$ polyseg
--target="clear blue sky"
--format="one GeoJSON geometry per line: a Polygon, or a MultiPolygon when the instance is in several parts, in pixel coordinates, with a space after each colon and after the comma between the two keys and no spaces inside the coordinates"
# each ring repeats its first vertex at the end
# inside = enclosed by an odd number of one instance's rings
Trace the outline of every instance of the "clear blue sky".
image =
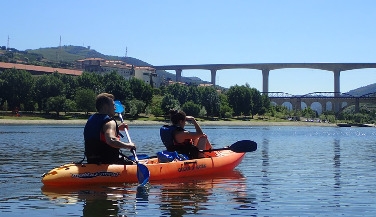
{"type": "MultiPolygon", "coordinates": [[[[290,0],[276,1],[236,0],[232,1],[218,0],[201,0],[179,1],[174,0],[148,1],[141,0],[135,1],[124,0],[110,1],[68,0],[60,1],[40,0],[36,1],[22,0],[13,1],[1,1],[0,44],[6,46],[9,34],[11,47],[21,50],[58,46],[61,35],[63,45],[89,46],[99,52],[109,55],[124,56],[126,48],[128,56],[140,59],[154,65],[238,63],[280,63],[341,62],[368,63],[376,62],[376,0],[290,0]]],[[[305,69],[271,70],[269,78],[269,91],[280,91],[292,94],[304,94],[316,91],[334,91],[333,72],[305,69]]],[[[262,76],[259,70],[218,70],[216,84],[226,87],[248,83],[262,92],[262,76]]],[[[341,93],[376,82],[376,68],[341,72],[341,93]]],[[[210,71],[202,70],[185,70],[182,76],[196,76],[210,82],[210,71]]]]}

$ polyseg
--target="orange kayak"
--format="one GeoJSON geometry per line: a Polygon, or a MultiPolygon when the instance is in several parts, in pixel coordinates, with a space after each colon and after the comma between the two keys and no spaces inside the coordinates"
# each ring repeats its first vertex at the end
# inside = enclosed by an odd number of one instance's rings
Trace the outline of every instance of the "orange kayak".
{"type": "MultiPolygon", "coordinates": [[[[42,182],[45,186],[64,186],[96,184],[115,183],[137,183],[137,165],[126,165],[104,164],[99,165],[95,164],[75,164],[66,164],[51,170],[43,175],[42,182]]],[[[238,153],[228,150],[222,150],[211,153],[212,156],[205,158],[196,159],[181,161],[176,161],[165,163],[159,163],[157,158],[153,158],[142,160],[140,160],[140,163],[145,165],[150,171],[150,182],[176,178],[205,176],[231,171],[241,162],[244,157],[245,153],[238,153]]]]}

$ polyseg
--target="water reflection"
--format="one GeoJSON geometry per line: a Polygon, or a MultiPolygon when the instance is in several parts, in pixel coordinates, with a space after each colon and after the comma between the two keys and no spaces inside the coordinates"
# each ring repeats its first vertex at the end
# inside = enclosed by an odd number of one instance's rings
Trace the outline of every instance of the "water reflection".
{"type": "Polygon", "coordinates": [[[262,189],[263,187],[262,196],[262,201],[265,202],[270,202],[270,192],[271,194],[269,187],[270,183],[269,172],[269,140],[266,138],[264,138],[262,144],[262,182],[263,180],[262,189]]]}
{"type": "Polygon", "coordinates": [[[137,187],[133,184],[107,187],[105,186],[90,186],[70,188],[42,187],[42,193],[50,200],[60,204],[83,204],[82,216],[101,216],[136,215],[141,209],[144,214],[146,210],[153,212],[148,203],[150,202],[159,206],[154,208],[154,212],[161,212],[160,214],[164,216],[182,216],[188,214],[195,214],[206,211],[208,206],[213,206],[210,201],[218,195],[213,195],[217,188],[229,195],[233,195],[234,200],[238,203],[242,205],[249,202],[246,196],[245,180],[243,175],[237,171],[231,171],[229,173],[212,177],[208,177],[185,179],[177,179],[166,182],[158,182],[145,187],[137,187]]]}
{"type": "Polygon", "coordinates": [[[334,142],[334,156],[333,160],[334,174],[334,188],[336,189],[341,188],[341,167],[340,169],[341,163],[341,158],[340,160],[341,154],[340,141],[339,139],[335,139],[334,142]]]}

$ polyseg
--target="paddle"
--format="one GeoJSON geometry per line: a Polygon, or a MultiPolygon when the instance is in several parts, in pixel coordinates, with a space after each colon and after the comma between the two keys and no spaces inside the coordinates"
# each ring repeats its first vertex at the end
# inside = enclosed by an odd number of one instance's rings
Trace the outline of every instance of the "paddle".
{"type": "Polygon", "coordinates": [[[241,153],[248,152],[252,152],[256,150],[257,150],[257,143],[253,141],[249,140],[240,140],[242,141],[238,141],[231,145],[227,147],[215,149],[201,150],[198,151],[203,152],[208,152],[224,150],[230,150],[234,152],[241,153]]]}
{"type": "MultiPolygon", "coordinates": [[[[144,165],[139,163],[136,153],[135,149],[131,149],[131,151],[133,155],[137,165],[137,175],[138,181],[140,186],[144,186],[149,180],[150,176],[150,172],[146,166],[144,165]]],[[[114,112],[118,113],[120,119],[123,124],[124,121],[121,114],[124,110],[124,108],[120,101],[116,100],[115,102],[114,100],[116,108],[114,112]]],[[[127,128],[124,128],[124,130],[127,136],[128,141],[131,143],[132,143],[131,139],[129,135],[127,128]]]]}
{"type": "MultiPolygon", "coordinates": [[[[144,186],[149,180],[150,176],[150,172],[146,166],[142,164],[140,164],[137,156],[136,153],[135,149],[131,149],[131,151],[135,159],[137,166],[137,176],[139,184],[139,186],[144,186]]],[[[124,130],[127,136],[128,140],[130,143],[132,142],[127,129],[125,128],[124,130]]]]}

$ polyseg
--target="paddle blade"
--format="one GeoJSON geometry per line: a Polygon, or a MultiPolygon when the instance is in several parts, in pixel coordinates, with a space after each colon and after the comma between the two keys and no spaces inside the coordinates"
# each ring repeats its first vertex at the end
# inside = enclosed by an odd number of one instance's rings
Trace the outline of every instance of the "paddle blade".
{"type": "Polygon", "coordinates": [[[257,150],[257,143],[253,141],[249,140],[241,140],[236,142],[229,147],[230,150],[234,152],[241,153],[248,152],[252,152],[257,150]]]}
{"type": "Polygon", "coordinates": [[[137,175],[138,181],[140,186],[144,186],[147,182],[148,183],[150,176],[150,172],[146,166],[142,164],[137,163],[137,175]]]}
{"type": "MultiPolygon", "coordinates": [[[[144,186],[149,180],[150,176],[150,172],[148,168],[144,165],[139,163],[138,158],[136,154],[135,148],[134,150],[133,148],[131,151],[135,159],[137,166],[137,177],[139,184],[139,186],[144,186]]],[[[125,131],[130,139],[128,132],[127,130],[125,131]]]]}
{"type": "Polygon", "coordinates": [[[116,107],[115,112],[118,113],[122,113],[124,111],[124,107],[123,106],[119,100],[115,100],[114,102],[116,107]]]}

